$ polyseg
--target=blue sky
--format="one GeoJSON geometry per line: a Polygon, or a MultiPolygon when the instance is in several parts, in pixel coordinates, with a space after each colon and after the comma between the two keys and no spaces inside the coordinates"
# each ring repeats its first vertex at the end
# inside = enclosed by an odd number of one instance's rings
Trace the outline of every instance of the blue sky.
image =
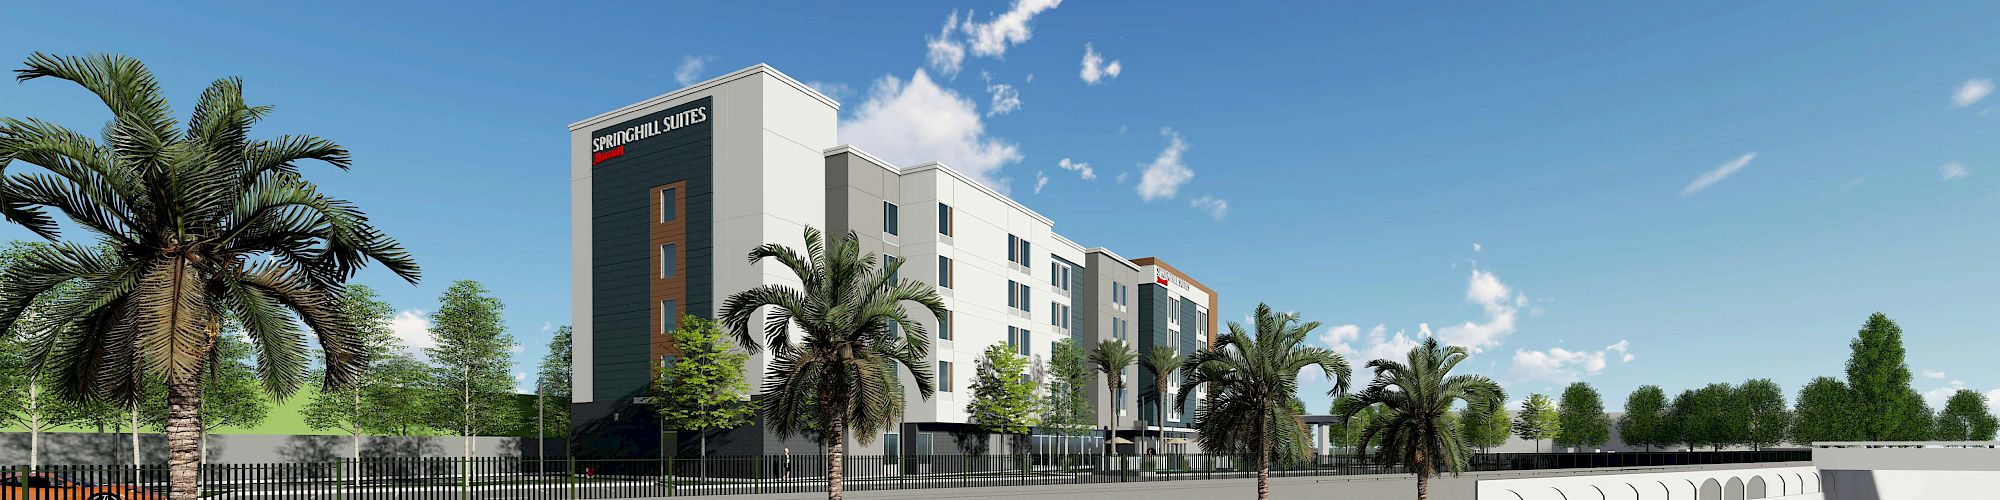
{"type": "MultiPolygon", "coordinates": [[[[569,6],[381,3],[289,10],[253,2],[184,6],[89,1],[0,5],[0,60],[18,64],[30,51],[128,53],[150,63],[183,113],[209,79],[241,75],[253,102],[277,106],[261,133],[315,132],[355,151],[354,171],[312,170],[327,191],[354,200],[422,259],[427,280],[412,288],[375,269],[360,280],[383,289],[414,327],[453,279],[484,281],[507,303],[507,327],[525,346],[517,361],[530,371],[553,327],[568,322],[566,124],[760,61],[822,88],[844,103],[842,138],[903,164],[939,159],[986,179],[1057,222],[1057,230],[1082,244],[1165,258],[1223,293],[1223,317],[1238,320],[1260,300],[1326,323],[1319,341],[1362,359],[1428,333],[1481,348],[1471,367],[1502,380],[1514,399],[1583,379],[1601,387],[1613,407],[1641,383],[1680,389],[1768,376],[1792,391],[1814,375],[1839,375],[1851,336],[1870,312],[1883,311],[1903,325],[1919,390],[2000,388],[1991,311],[2000,290],[2000,150],[2000,98],[1987,98],[2000,67],[2000,40],[1988,35],[2000,5],[1742,5],[1736,1],[1661,4],[1287,3],[1224,9],[1201,3],[1155,3],[1144,8],[1077,2],[913,2],[841,7],[799,3],[599,3],[569,6]]],[[[0,84],[0,115],[49,119],[88,132],[100,128],[106,113],[78,88],[40,81],[0,84]]],[[[0,240],[27,237],[18,227],[0,225],[0,240]]],[[[1316,381],[1309,406],[1325,408],[1316,381]]]]}

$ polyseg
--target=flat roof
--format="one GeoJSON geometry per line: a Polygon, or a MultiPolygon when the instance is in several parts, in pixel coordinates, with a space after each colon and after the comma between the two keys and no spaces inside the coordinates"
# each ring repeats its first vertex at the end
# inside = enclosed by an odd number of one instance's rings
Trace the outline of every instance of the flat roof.
{"type": "Polygon", "coordinates": [[[569,130],[574,131],[584,129],[615,118],[621,117],[634,111],[701,92],[731,81],[760,73],[768,75],[801,91],[836,110],[840,108],[839,102],[792,78],[767,64],[760,63],[634,103],[569,124],[569,130]]]}

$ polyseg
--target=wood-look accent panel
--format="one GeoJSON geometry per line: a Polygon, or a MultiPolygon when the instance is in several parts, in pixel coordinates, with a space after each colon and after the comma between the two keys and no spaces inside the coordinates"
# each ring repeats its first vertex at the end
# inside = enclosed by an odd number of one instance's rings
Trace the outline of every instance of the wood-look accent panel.
{"type": "MultiPolygon", "coordinates": [[[[683,316],[687,309],[687,257],[688,252],[687,209],[687,181],[679,181],[651,188],[652,225],[650,235],[650,246],[652,254],[650,270],[652,276],[650,283],[652,337],[650,359],[657,360],[663,356],[680,354],[680,350],[674,345],[670,336],[661,329],[665,318],[683,316]],[[662,264],[660,247],[667,244],[675,244],[674,274],[670,277],[661,278],[662,264]],[[674,190],[674,220],[662,222],[663,194],[668,189],[674,190]],[[662,311],[662,301],[675,300],[676,311],[662,311]]],[[[659,367],[656,360],[653,367],[656,377],[659,367]]]]}

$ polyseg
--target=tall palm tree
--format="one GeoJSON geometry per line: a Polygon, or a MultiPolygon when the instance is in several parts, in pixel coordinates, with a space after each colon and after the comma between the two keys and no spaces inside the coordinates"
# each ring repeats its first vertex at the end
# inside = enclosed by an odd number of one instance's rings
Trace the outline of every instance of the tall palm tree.
{"type": "Polygon", "coordinates": [[[874,254],[861,254],[857,235],[850,232],[827,248],[818,229],[807,226],[804,231],[806,254],[778,244],[765,244],[748,252],[751,264],[772,258],[798,276],[802,290],[783,285],[764,285],[730,295],[721,312],[722,324],[753,354],[768,346],[774,353],[759,398],[761,415],[781,437],[808,430],[825,437],[828,472],[828,498],[842,499],[844,472],[844,438],[852,431],[864,444],[894,424],[904,407],[896,365],[911,371],[921,397],[929,399],[936,388],[929,366],[929,338],[922,325],[905,313],[904,302],[919,304],[936,317],[945,316],[944,303],[931,285],[895,277],[903,259],[888,259],[878,268],[874,254]],[[766,310],[763,344],[749,330],[755,311],[766,310]]]}
{"type": "Polygon", "coordinates": [[[1428,499],[1428,480],[1444,470],[1455,475],[1462,472],[1471,458],[1471,448],[1464,440],[1456,419],[1450,418],[1451,408],[1458,402],[1466,403],[1469,413],[1480,414],[1491,413],[1506,398],[1503,389],[1490,379],[1477,375],[1449,375],[1452,369],[1470,355],[1464,347],[1441,346],[1435,338],[1427,338],[1408,353],[1406,363],[1383,359],[1371,361],[1366,365],[1375,371],[1375,378],[1354,400],[1355,404],[1341,406],[1342,416],[1351,416],[1363,408],[1374,407],[1382,410],[1363,429],[1357,454],[1364,454],[1368,443],[1379,441],[1375,459],[1383,463],[1397,463],[1418,476],[1418,500],[1428,499]]]}
{"type": "Polygon", "coordinates": [[[317,161],[348,169],[348,152],[332,142],[312,136],[286,135],[268,140],[248,138],[250,128],[272,108],[246,105],[238,78],[216,80],[202,94],[183,130],[175,121],[152,73],[138,60],[120,56],[59,57],[35,53],[17,73],[19,81],[48,77],[72,82],[96,94],[113,114],[100,142],[42,120],[0,118],[0,216],[54,243],[36,250],[0,277],[0,332],[17,321],[24,306],[61,284],[74,285],[73,293],[57,296],[51,314],[25,320],[41,373],[67,396],[125,402],[133,397],[137,369],[167,382],[171,497],[177,500],[195,500],[199,494],[200,374],[213,362],[224,316],[239,320],[254,347],[258,375],[266,391],[284,398],[306,381],[310,351],[298,327],[302,322],[323,353],[323,385],[340,388],[356,378],[366,364],[364,347],[342,312],[343,283],[372,260],[414,284],[419,268],[397,242],[375,229],[351,203],[323,195],[299,173],[300,162],[317,161]],[[84,243],[59,240],[59,226],[45,210],[58,211],[110,249],[102,254],[84,243]],[[47,172],[6,173],[7,167],[31,164],[47,172]]]}
{"type": "Polygon", "coordinates": [[[1328,394],[1339,395],[1346,391],[1351,368],[1343,357],[1327,349],[1305,346],[1310,332],[1320,326],[1319,322],[1301,322],[1297,313],[1277,313],[1263,303],[1253,311],[1253,332],[1234,322],[1213,346],[1191,355],[1182,366],[1182,385],[1175,402],[1181,405],[1201,385],[1207,397],[1201,401],[1196,414],[1197,438],[1204,449],[1234,454],[1248,458],[1258,468],[1258,500],[1269,499],[1269,468],[1275,450],[1283,450],[1289,459],[1303,459],[1309,448],[1303,443],[1306,432],[1301,419],[1301,408],[1294,404],[1300,372],[1309,367],[1317,367],[1334,385],[1328,394]]]}
{"type": "Polygon", "coordinates": [[[1154,376],[1157,388],[1156,401],[1159,410],[1156,415],[1160,429],[1156,449],[1165,452],[1164,430],[1167,412],[1166,408],[1168,396],[1167,389],[1167,382],[1174,371],[1181,368],[1184,358],[1172,348],[1164,345],[1155,345],[1147,351],[1140,361],[1140,365],[1154,376]]]}
{"type": "MultiPolygon", "coordinates": [[[[1106,407],[1117,407],[1118,391],[1126,387],[1126,382],[1123,377],[1124,370],[1133,365],[1136,355],[1130,346],[1122,340],[1108,339],[1102,341],[1089,353],[1089,360],[1095,369],[1106,375],[1107,398],[1113,403],[1106,407]]],[[[1115,438],[1115,432],[1106,439],[1107,449],[1115,449],[1112,442],[1115,438]]],[[[1115,413],[1111,415],[1114,423],[1118,420],[1115,413]]]]}

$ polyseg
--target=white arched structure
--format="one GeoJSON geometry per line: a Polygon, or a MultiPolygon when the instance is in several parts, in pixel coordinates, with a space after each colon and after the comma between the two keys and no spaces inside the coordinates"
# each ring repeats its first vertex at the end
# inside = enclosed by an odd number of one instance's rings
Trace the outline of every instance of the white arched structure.
{"type": "Polygon", "coordinates": [[[1763,498],[1798,500],[1825,500],[1820,492],[1818,472],[1811,467],[1784,467],[1702,470],[1649,473],[1588,475],[1482,480],[1476,486],[1477,500],[1739,500],[1763,498]]]}

